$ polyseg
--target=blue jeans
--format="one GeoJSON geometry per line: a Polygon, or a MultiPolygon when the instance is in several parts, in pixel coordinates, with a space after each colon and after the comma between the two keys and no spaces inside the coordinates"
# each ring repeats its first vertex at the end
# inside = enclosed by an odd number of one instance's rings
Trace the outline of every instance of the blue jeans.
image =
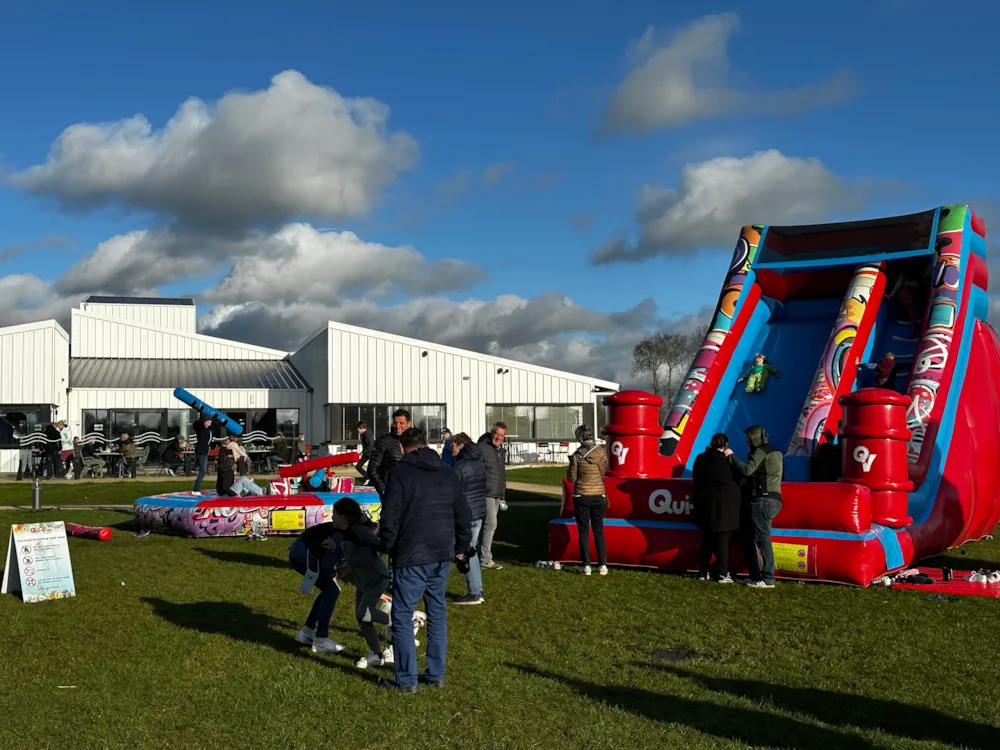
{"type": "Polygon", "coordinates": [[[251,479],[245,476],[237,479],[232,486],[231,490],[240,494],[246,493],[250,495],[264,495],[264,490],[251,479]]]}
{"type": "Polygon", "coordinates": [[[750,527],[747,531],[746,540],[746,554],[751,580],[761,580],[767,583],[774,583],[774,557],[771,539],[771,522],[781,509],[781,499],[770,496],[759,500],[755,500],[750,503],[750,527]]]}
{"type": "MultiPolygon", "coordinates": [[[[483,585],[481,573],[481,567],[479,554],[477,552],[469,561],[469,571],[466,575],[466,579],[469,595],[483,596],[483,585]]],[[[479,539],[483,525],[483,519],[472,521],[471,527],[472,539],[470,545],[471,549],[477,549],[479,539]]]]}
{"type": "Polygon", "coordinates": [[[451,561],[393,568],[393,573],[391,614],[394,652],[394,669],[396,680],[401,687],[415,686],[418,681],[416,648],[412,623],[414,609],[423,597],[425,603],[427,618],[427,678],[436,681],[443,680],[447,647],[447,635],[445,591],[451,568],[451,561]]]}
{"type": "Polygon", "coordinates": [[[197,454],[196,457],[198,465],[198,473],[194,487],[194,491],[200,491],[202,482],[207,472],[208,454],[197,454]]]}
{"type": "MultiPolygon", "coordinates": [[[[304,543],[298,538],[289,549],[289,562],[296,572],[304,576],[308,566],[315,570],[318,563],[320,574],[315,583],[315,587],[320,591],[312,606],[304,624],[315,631],[317,638],[328,638],[330,623],[340,591],[339,585],[334,578],[335,568],[334,555],[329,553],[319,560],[309,555],[304,543]]],[[[411,645],[412,643],[412,627],[411,629],[411,645]]]]}

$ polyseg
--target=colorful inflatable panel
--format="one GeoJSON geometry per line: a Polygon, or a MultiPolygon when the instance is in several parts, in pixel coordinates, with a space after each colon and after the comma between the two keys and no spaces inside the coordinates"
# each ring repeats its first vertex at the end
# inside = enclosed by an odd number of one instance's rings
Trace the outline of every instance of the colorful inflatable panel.
{"type": "Polygon", "coordinates": [[[310,526],[331,521],[333,503],[343,497],[353,497],[376,521],[379,515],[380,503],[377,493],[372,488],[360,487],[349,492],[327,493],[306,493],[290,495],[265,495],[238,497],[221,497],[211,493],[180,492],[139,498],[134,504],[134,525],[136,530],[192,537],[246,536],[251,533],[262,533],[270,535],[297,535],[310,526]]]}
{"type": "MultiPolygon", "coordinates": [[[[606,482],[610,506],[605,520],[610,562],[682,570],[695,568],[700,534],[693,523],[690,474],[693,462],[716,432],[726,433],[734,450],[744,457],[743,432],[754,423],[764,426],[774,446],[785,452],[782,508],[773,525],[778,576],[867,585],[875,577],[990,533],[1000,518],[1000,341],[988,321],[985,223],[966,206],[952,205],[916,214],[869,221],[798,227],[746,226],[740,235],[709,331],[661,427],[657,424],[660,398],[633,390],[605,398],[610,469],[606,482]],[[756,391],[739,382],[761,352],[780,375],[756,391]],[[818,451],[832,448],[841,455],[838,481],[820,481],[818,451]],[[896,391],[875,387],[876,363],[892,352],[896,391]]],[[[571,487],[566,486],[562,516],[550,524],[550,554],[554,560],[578,561],[577,536],[572,521],[571,487]]],[[[733,568],[741,561],[734,543],[733,568]]]]}

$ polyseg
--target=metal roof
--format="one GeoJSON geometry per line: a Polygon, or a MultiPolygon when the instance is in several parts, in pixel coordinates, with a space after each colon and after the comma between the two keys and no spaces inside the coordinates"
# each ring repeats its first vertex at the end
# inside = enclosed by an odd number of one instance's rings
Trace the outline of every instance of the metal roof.
{"type": "Polygon", "coordinates": [[[95,296],[88,296],[83,303],[110,304],[133,304],[156,305],[185,306],[195,306],[193,299],[187,298],[134,297],[95,296]]]}
{"type": "Polygon", "coordinates": [[[71,388],[137,389],[158,388],[215,388],[238,389],[307,390],[309,386],[288,360],[131,359],[105,358],[70,358],[69,383],[71,388]]]}

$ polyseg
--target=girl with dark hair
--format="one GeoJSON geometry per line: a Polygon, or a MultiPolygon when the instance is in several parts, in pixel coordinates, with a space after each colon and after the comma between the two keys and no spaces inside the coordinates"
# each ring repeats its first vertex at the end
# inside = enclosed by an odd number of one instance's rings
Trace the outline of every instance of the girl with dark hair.
{"type": "Polygon", "coordinates": [[[297,642],[311,646],[314,653],[339,653],[345,647],[329,637],[330,622],[341,590],[336,578],[336,568],[341,556],[339,545],[341,537],[331,522],[308,527],[289,548],[289,560],[291,567],[304,577],[299,591],[309,593],[314,586],[320,592],[315,600],[303,626],[294,638],[297,642]]]}
{"type": "Polygon", "coordinates": [[[391,642],[390,615],[378,607],[379,603],[389,584],[391,574],[381,556],[382,544],[375,532],[375,524],[368,519],[358,503],[353,498],[343,497],[334,504],[333,524],[342,534],[343,548],[347,563],[352,571],[356,588],[356,617],[362,635],[368,646],[369,654],[355,663],[357,667],[363,669],[393,663],[393,653],[391,644],[383,650],[374,624],[384,624],[386,641],[391,642]]]}
{"type": "Polygon", "coordinates": [[[570,457],[567,479],[573,484],[573,502],[578,532],[579,548],[582,565],[580,572],[584,575],[591,575],[589,550],[591,525],[593,529],[594,542],[598,557],[599,575],[607,575],[606,550],[603,523],[607,501],[604,478],[608,468],[607,451],[605,445],[597,445],[592,432],[585,424],[576,428],[576,438],[581,447],[570,457]]]}
{"type": "Polygon", "coordinates": [[[717,580],[725,585],[733,582],[728,569],[730,537],[740,527],[741,489],[737,476],[726,455],[728,444],[728,437],[721,433],[713,436],[709,447],[695,459],[693,467],[693,496],[695,522],[702,534],[702,539],[699,560],[699,580],[710,580],[709,567],[714,552],[717,568],[717,580]]]}

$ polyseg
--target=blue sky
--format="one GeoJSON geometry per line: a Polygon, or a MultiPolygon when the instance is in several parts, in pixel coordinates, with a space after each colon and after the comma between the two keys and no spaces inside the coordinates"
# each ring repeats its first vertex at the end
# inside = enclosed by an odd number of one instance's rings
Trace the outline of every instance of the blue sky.
{"type": "MultiPolygon", "coordinates": [[[[232,91],[263,92],[280,71],[295,70],[311,83],[348,97],[370,97],[389,107],[388,130],[415,138],[420,157],[385,181],[369,208],[341,217],[294,209],[281,219],[355,231],[365,242],[413,246],[428,261],[459,258],[483,271],[450,289],[399,281],[376,292],[369,277],[332,292],[328,305],[320,293],[303,294],[304,314],[287,295],[264,302],[287,305],[288,315],[268,325],[218,325],[219,318],[206,317],[206,330],[234,336],[267,329],[272,340],[289,320],[347,312],[352,299],[372,299],[395,314],[371,315],[374,325],[393,328],[455,343],[607,375],[622,373],[621,358],[636,336],[714,304],[729,252],[743,221],[831,220],[909,212],[947,203],[981,199],[990,219],[1000,158],[996,135],[1000,55],[994,44],[1000,8],[971,1],[955,12],[922,0],[875,0],[817,5],[790,2],[707,4],[581,2],[409,3],[390,1],[377,4],[328,2],[246,3],[39,3],[1,12],[0,23],[0,102],[0,159],[9,175],[43,163],[62,130],[77,123],[108,123],[141,114],[160,130],[190,96],[214,104],[232,91]],[[707,112],[679,113],[677,99],[650,125],[601,130],[622,81],[674,41],[674,34],[714,14],[727,14],[717,55],[696,65],[695,87],[725,91],[724,104],[707,112]],[[773,166],[785,191],[763,183],[707,215],[729,220],[720,230],[684,226],[677,213],[733,190],[744,172],[701,173],[700,194],[685,195],[682,172],[720,157],[746,159],[768,149],[779,153],[773,166]],[[534,328],[494,303],[501,294],[531,300],[553,291],[574,300],[569,322],[534,328]],[[426,321],[408,328],[412,298],[483,301],[483,307],[444,309],[493,319],[473,330],[426,321]],[[640,239],[636,213],[643,184],[680,189],[679,207],[640,239]],[[623,231],[650,259],[593,266],[587,258],[623,231]],[[649,298],[659,306],[655,317],[608,318],[649,298]],[[795,180],[802,163],[782,161],[811,158],[820,162],[800,191],[795,180]],[[801,191],[802,205],[787,207],[801,191]]],[[[52,195],[66,194],[65,182],[33,191],[17,182],[0,191],[0,252],[58,234],[75,245],[7,253],[0,279],[30,277],[33,291],[49,298],[37,313],[62,316],[76,295],[45,289],[107,239],[141,229],[176,231],[177,217],[154,200],[110,197],[99,208],[60,207],[52,195]]],[[[210,292],[230,273],[230,263],[215,260],[197,277],[163,275],[155,288],[165,294],[210,292]]],[[[0,324],[24,321],[38,301],[23,298],[0,308],[0,324]]],[[[210,295],[198,301],[202,314],[213,309],[210,295]]],[[[652,68],[645,86],[658,84],[652,68]]]]}

